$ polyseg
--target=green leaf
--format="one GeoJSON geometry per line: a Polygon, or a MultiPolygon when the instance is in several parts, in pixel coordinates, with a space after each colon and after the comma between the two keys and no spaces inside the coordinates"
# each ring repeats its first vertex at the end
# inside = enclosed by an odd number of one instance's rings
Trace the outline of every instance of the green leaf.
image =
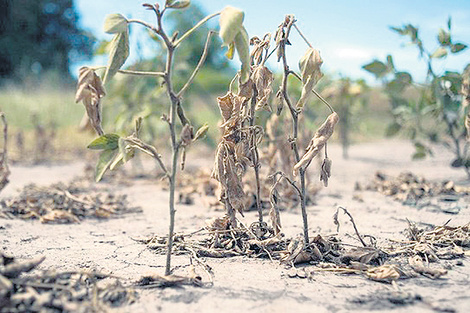
{"type": "Polygon", "coordinates": [[[438,41],[441,46],[449,46],[451,43],[451,37],[450,33],[445,31],[446,30],[440,29],[439,32],[438,37],[438,41]]]}
{"type": "Polygon", "coordinates": [[[104,174],[109,168],[116,155],[118,154],[118,149],[114,149],[112,150],[105,150],[101,152],[96,166],[95,173],[95,181],[98,182],[101,180],[104,174]]]}
{"type": "Polygon", "coordinates": [[[105,83],[109,81],[118,71],[125,62],[129,54],[129,35],[127,30],[124,32],[116,34],[110,44],[110,50],[108,62],[108,66],[107,66],[103,81],[105,83]]]}
{"type": "Polygon", "coordinates": [[[452,17],[449,17],[447,22],[447,26],[450,33],[452,23],[451,18],[452,17]]]}
{"type": "Polygon", "coordinates": [[[238,9],[233,7],[227,6],[222,11],[219,20],[220,29],[219,34],[223,41],[223,46],[227,46],[234,41],[236,36],[241,30],[243,26],[244,12],[238,9]]]}
{"type": "Polygon", "coordinates": [[[117,34],[125,32],[128,30],[128,22],[126,18],[123,15],[119,14],[110,14],[106,16],[104,23],[104,30],[106,33],[113,34],[117,34]]]}
{"type": "Polygon", "coordinates": [[[365,70],[373,74],[378,78],[385,76],[388,72],[388,70],[387,65],[386,65],[382,62],[378,60],[374,60],[374,61],[370,63],[363,66],[361,67],[365,70]]]}
{"type": "Polygon", "coordinates": [[[388,137],[391,137],[396,135],[401,129],[401,125],[399,123],[395,122],[387,126],[385,135],[388,137]]]}
{"type": "Polygon", "coordinates": [[[190,4],[190,0],[166,0],[166,2],[165,7],[175,9],[180,9],[188,7],[190,4]]]}
{"type": "Polygon", "coordinates": [[[206,134],[209,128],[208,123],[206,123],[198,129],[194,136],[193,141],[199,140],[199,139],[203,138],[206,134]]]}
{"type": "Polygon", "coordinates": [[[250,68],[250,64],[249,41],[249,37],[247,32],[243,26],[235,37],[234,43],[239,57],[240,62],[242,63],[241,68],[241,82],[242,84],[247,82],[249,78],[250,68]]]}
{"type": "Polygon", "coordinates": [[[120,136],[116,134],[106,134],[104,135],[99,137],[91,142],[87,147],[88,149],[99,150],[103,150],[116,149],[118,146],[118,142],[120,138],[120,136]]]}
{"type": "Polygon", "coordinates": [[[438,47],[430,57],[433,58],[442,58],[448,55],[446,48],[442,47],[438,47]]]}
{"type": "Polygon", "coordinates": [[[406,30],[404,28],[394,27],[390,26],[392,27],[388,27],[393,31],[396,32],[401,35],[405,35],[406,34],[406,30]]]}
{"type": "Polygon", "coordinates": [[[467,48],[467,45],[466,45],[462,43],[458,43],[451,45],[451,52],[454,53],[454,54],[464,50],[467,48]]]}

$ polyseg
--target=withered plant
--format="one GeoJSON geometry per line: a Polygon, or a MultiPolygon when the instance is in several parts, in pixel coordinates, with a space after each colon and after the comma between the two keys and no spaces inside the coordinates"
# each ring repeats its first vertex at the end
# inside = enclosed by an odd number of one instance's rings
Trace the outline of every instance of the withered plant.
{"type": "MultiPolygon", "coordinates": [[[[308,244],[308,221],[306,209],[306,170],[313,159],[325,148],[325,158],[322,165],[321,179],[327,187],[331,171],[331,161],[328,157],[326,145],[339,119],[338,115],[332,108],[313,88],[322,76],[320,68],[323,62],[318,51],[312,47],[296,25],[294,16],[288,14],[285,19],[279,26],[274,36],[275,47],[270,51],[271,34],[267,34],[262,38],[254,37],[249,41],[253,47],[249,57],[250,68],[247,77],[240,76],[238,82],[238,92],[234,93],[231,85],[229,93],[217,99],[223,119],[223,135],[217,149],[213,177],[218,180],[221,186],[220,200],[225,204],[232,228],[236,226],[235,211],[243,212],[245,194],[243,188],[242,178],[247,164],[255,168],[256,198],[260,226],[263,222],[262,209],[260,197],[260,167],[258,147],[265,132],[262,127],[255,124],[255,112],[263,108],[272,111],[269,100],[272,90],[273,74],[264,64],[276,51],[278,61],[282,61],[283,69],[282,81],[276,96],[280,104],[277,109],[277,115],[281,114],[283,106],[287,105],[291,117],[292,133],[288,140],[293,158],[289,157],[282,144],[269,142],[268,153],[268,161],[279,151],[285,160],[292,160],[289,165],[283,164],[283,171],[278,171],[270,177],[275,180],[270,195],[272,227],[276,235],[280,230],[280,218],[277,204],[279,196],[276,189],[283,177],[296,191],[300,200],[304,229],[304,241],[308,244]],[[299,120],[304,106],[313,92],[331,109],[331,114],[315,134],[306,148],[303,156],[299,151],[299,120]],[[296,29],[308,45],[308,49],[299,62],[300,75],[291,70],[287,61],[286,46],[290,45],[289,36],[292,26],[296,29]],[[288,79],[290,74],[302,81],[302,91],[297,103],[293,104],[288,93],[288,79]],[[290,177],[290,172],[300,180],[300,186],[290,177]]],[[[272,116],[267,125],[268,139],[275,140],[275,128],[279,126],[278,119],[272,116]]],[[[233,24],[235,28],[240,26],[233,24]]]]}
{"type": "Polygon", "coordinates": [[[233,8],[229,7],[220,12],[209,15],[200,21],[192,28],[180,36],[178,32],[171,35],[166,33],[163,23],[163,18],[168,9],[183,9],[190,5],[190,0],[166,0],[164,7],[157,4],[142,4],[145,8],[154,12],[156,17],[156,26],[144,21],[126,18],[120,14],[112,14],[107,16],[104,25],[105,32],[115,35],[109,47],[109,60],[104,72],[103,82],[96,72],[99,68],[82,67],[80,72],[75,102],[82,101],[85,106],[90,123],[100,137],[93,141],[87,148],[101,150],[96,169],[96,180],[99,181],[107,170],[111,170],[132,158],[135,154],[135,150],[139,150],[153,157],[157,162],[168,180],[169,186],[169,214],[170,218],[167,245],[166,266],[165,275],[169,275],[171,271],[171,253],[173,242],[175,222],[175,188],[180,154],[182,159],[180,168],[184,168],[186,150],[191,143],[203,137],[208,127],[203,125],[196,133],[185,113],[182,103],[183,96],[190,86],[206,59],[211,39],[215,31],[211,31],[207,34],[207,38],[204,49],[198,63],[184,85],[179,91],[175,90],[172,78],[175,52],[180,46],[182,42],[190,37],[192,33],[209,20],[220,15],[220,35],[224,42],[229,48],[228,56],[232,57],[236,49],[242,64],[240,78],[242,82],[248,81],[249,65],[249,47],[248,35],[242,25],[243,21],[243,12],[233,8]],[[117,73],[129,75],[152,77],[163,81],[169,101],[169,114],[162,114],[162,120],[168,124],[170,141],[172,150],[171,166],[166,165],[158,151],[155,147],[139,139],[142,119],[137,119],[135,130],[131,136],[123,137],[116,134],[106,134],[101,125],[101,100],[106,94],[104,85],[117,73]],[[152,72],[120,69],[129,55],[129,28],[130,24],[138,24],[146,28],[153,35],[160,38],[166,51],[166,57],[165,68],[160,72],[152,72]]]}

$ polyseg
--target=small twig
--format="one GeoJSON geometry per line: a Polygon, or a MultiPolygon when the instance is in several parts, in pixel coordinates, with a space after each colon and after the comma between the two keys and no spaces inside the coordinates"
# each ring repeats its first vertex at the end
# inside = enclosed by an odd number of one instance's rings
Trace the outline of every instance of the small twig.
{"type": "Polygon", "coordinates": [[[160,154],[158,152],[156,148],[143,142],[139,139],[135,137],[131,136],[125,139],[126,141],[131,147],[136,148],[149,155],[156,159],[159,165],[165,174],[165,175],[169,176],[169,173],[164,164],[160,154]]]}
{"type": "Polygon", "coordinates": [[[334,216],[334,222],[337,226],[337,232],[339,232],[339,229],[340,225],[338,219],[338,214],[340,209],[342,209],[345,214],[348,215],[352,224],[356,234],[361,243],[364,247],[368,247],[366,243],[363,240],[359,233],[354,220],[352,216],[344,207],[340,206],[338,206],[337,210],[334,216]]]}
{"type": "Polygon", "coordinates": [[[158,29],[144,21],[135,19],[128,19],[127,22],[129,23],[133,23],[140,24],[152,31],[158,34],[158,29]]]}
{"type": "Polygon", "coordinates": [[[313,47],[307,39],[303,34],[295,23],[293,25],[294,27],[302,38],[310,48],[314,48],[313,47]]]}
{"type": "Polygon", "coordinates": [[[209,15],[200,21],[192,28],[182,35],[179,39],[174,42],[174,47],[176,47],[184,40],[196,30],[205,23],[214,17],[220,15],[220,12],[219,12],[209,15]]]}
{"type": "Polygon", "coordinates": [[[198,72],[205,62],[206,59],[209,51],[210,41],[210,40],[212,36],[215,32],[213,31],[209,31],[204,48],[202,55],[198,63],[190,77],[186,83],[176,95],[177,97],[181,97],[189,86],[190,86],[196,76],[198,72]]]}

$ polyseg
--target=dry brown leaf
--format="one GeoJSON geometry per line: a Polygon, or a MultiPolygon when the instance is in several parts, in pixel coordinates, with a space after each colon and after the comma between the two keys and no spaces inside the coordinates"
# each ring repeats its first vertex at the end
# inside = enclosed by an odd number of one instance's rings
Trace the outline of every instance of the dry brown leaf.
{"type": "Polygon", "coordinates": [[[214,217],[205,221],[207,230],[211,232],[223,231],[227,229],[228,227],[229,221],[229,217],[226,215],[222,217],[214,217]]]}
{"type": "Polygon", "coordinates": [[[441,277],[442,276],[447,274],[447,270],[443,269],[430,268],[425,266],[424,263],[419,255],[415,255],[414,257],[409,257],[408,261],[413,270],[416,272],[432,279],[436,279],[441,277]]]}
{"type": "Polygon", "coordinates": [[[92,125],[100,136],[104,133],[101,126],[101,98],[106,95],[105,90],[100,78],[93,69],[86,67],[82,67],[79,71],[79,77],[77,85],[77,89],[75,98],[75,102],[82,101],[86,109],[86,111],[92,125]]]}
{"type": "Polygon", "coordinates": [[[306,153],[304,155],[298,163],[294,165],[293,171],[293,175],[297,176],[300,169],[305,170],[309,165],[313,158],[319,153],[333,133],[335,125],[339,122],[339,117],[337,113],[333,111],[326,120],[320,127],[317,131],[306,149],[306,153]]]}
{"type": "Polygon", "coordinates": [[[225,96],[217,98],[218,103],[221,114],[225,122],[220,127],[232,127],[240,121],[241,107],[245,98],[234,94],[229,91],[225,96]]]}
{"type": "Polygon", "coordinates": [[[80,221],[76,216],[69,212],[61,210],[51,210],[50,212],[42,216],[41,217],[40,219],[42,223],[79,223],[80,221]]]}
{"type": "Polygon", "coordinates": [[[400,274],[396,267],[394,265],[390,265],[386,264],[388,265],[384,265],[377,267],[372,268],[367,270],[366,274],[368,278],[372,279],[372,280],[384,282],[390,282],[398,280],[400,278],[400,274]]]}
{"type": "Polygon", "coordinates": [[[297,108],[302,108],[311,96],[313,88],[322,77],[323,75],[320,68],[323,63],[323,61],[320,56],[320,52],[317,50],[309,47],[304,55],[300,60],[299,65],[301,72],[303,86],[301,96],[296,104],[297,108]]]}
{"type": "Polygon", "coordinates": [[[252,74],[252,79],[256,87],[258,94],[256,98],[257,100],[256,106],[256,110],[266,109],[271,112],[272,108],[269,105],[269,97],[272,92],[272,83],[274,79],[272,72],[265,66],[259,65],[254,68],[252,74]]]}

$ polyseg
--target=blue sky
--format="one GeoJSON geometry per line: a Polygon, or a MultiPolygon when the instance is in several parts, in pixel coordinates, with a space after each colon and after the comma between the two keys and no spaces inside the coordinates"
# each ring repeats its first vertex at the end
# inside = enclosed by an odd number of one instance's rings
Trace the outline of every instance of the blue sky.
{"type": "MultiPolygon", "coordinates": [[[[274,32],[286,14],[294,14],[298,20],[297,24],[314,46],[320,50],[324,63],[323,68],[325,72],[357,78],[367,78],[372,81],[371,76],[361,69],[361,66],[375,58],[384,59],[388,53],[393,54],[396,67],[403,70],[409,70],[418,81],[424,77],[421,73],[426,73],[425,66],[418,61],[415,48],[405,45],[405,39],[389,30],[389,26],[399,26],[403,24],[410,23],[419,27],[421,37],[430,51],[437,47],[436,35],[440,27],[445,27],[449,16],[452,16],[452,33],[454,42],[460,41],[470,45],[470,0],[451,0],[447,1],[429,0],[396,0],[392,1],[374,0],[339,0],[333,1],[297,0],[293,1],[279,0],[264,1],[256,0],[201,0],[192,2],[200,4],[208,14],[219,11],[228,5],[240,8],[245,12],[245,26],[250,36],[261,36],[267,32],[274,32]]],[[[144,10],[140,5],[146,1],[116,0],[112,1],[76,0],[76,5],[81,16],[81,25],[91,30],[100,39],[110,38],[102,30],[103,20],[108,13],[119,13],[153,22],[155,17],[150,12],[144,10]]],[[[466,64],[470,62],[470,49],[437,64],[437,71],[446,69],[461,71],[466,64]]],[[[294,66],[307,48],[298,35],[292,36],[293,47],[289,47],[288,55],[294,66]]],[[[131,50],[130,62],[138,57],[131,50]]],[[[271,63],[275,70],[278,64],[271,63]]],[[[95,64],[105,60],[95,60],[95,64]]],[[[147,53],[152,51],[148,48],[147,53]]]]}

